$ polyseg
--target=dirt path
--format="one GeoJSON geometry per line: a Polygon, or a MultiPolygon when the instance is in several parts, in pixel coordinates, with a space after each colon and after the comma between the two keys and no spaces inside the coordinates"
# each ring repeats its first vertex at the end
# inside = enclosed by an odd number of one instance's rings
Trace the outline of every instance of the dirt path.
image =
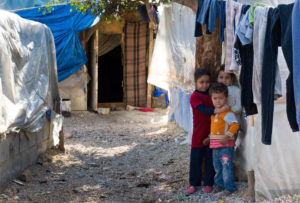
{"type": "MultiPolygon", "coordinates": [[[[23,186],[18,185],[14,183],[10,183],[0,196],[0,202],[175,202],[179,201],[202,202],[218,202],[218,198],[213,194],[207,195],[200,191],[191,196],[186,196],[185,191],[188,184],[189,146],[179,144],[187,134],[175,124],[167,122],[168,118],[166,112],[145,113],[136,111],[115,111],[110,114],[103,116],[87,112],[79,112],[73,113],[71,118],[65,118],[64,125],[66,140],[66,153],[62,154],[52,149],[29,169],[32,179],[23,186]]],[[[224,200],[230,202],[243,202],[246,184],[242,182],[239,186],[240,191],[224,200]]]]}

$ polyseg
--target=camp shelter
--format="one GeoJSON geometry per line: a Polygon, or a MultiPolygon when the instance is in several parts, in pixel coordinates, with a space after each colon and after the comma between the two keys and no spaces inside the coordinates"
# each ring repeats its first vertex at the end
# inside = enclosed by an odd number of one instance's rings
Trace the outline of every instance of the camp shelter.
{"type": "Polygon", "coordinates": [[[97,110],[98,106],[123,106],[127,104],[135,106],[146,106],[151,103],[151,96],[147,96],[147,91],[151,92],[151,88],[147,88],[147,82],[149,55],[149,51],[153,42],[153,29],[149,29],[149,24],[143,22],[137,13],[129,13],[122,17],[121,22],[115,21],[108,25],[105,21],[99,21],[100,18],[87,12],[84,14],[78,11],[68,3],[63,3],[53,6],[49,12],[44,6],[50,1],[44,0],[32,0],[25,3],[18,0],[10,1],[12,2],[0,4],[4,8],[15,12],[22,17],[46,24],[51,30],[54,36],[56,46],[59,88],[62,99],[67,99],[71,100],[72,106],[72,110],[97,110]]]}
{"type": "Polygon", "coordinates": [[[145,107],[151,105],[151,86],[148,88],[147,84],[149,60],[151,57],[154,41],[154,30],[150,28],[148,23],[142,21],[137,12],[125,14],[120,21],[114,20],[109,23],[101,20],[95,27],[80,33],[81,41],[88,57],[87,69],[90,81],[88,87],[88,104],[91,109],[95,110],[99,107],[122,107],[126,105],[145,107]]]}
{"type": "MultiPolygon", "coordinates": [[[[161,19],[159,27],[150,68],[149,73],[148,82],[156,86],[169,90],[170,96],[170,121],[174,121],[188,133],[186,143],[190,143],[192,134],[192,113],[189,102],[190,96],[194,89],[193,80],[193,73],[197,59],[195,59],[197,49],[194,34],[195,13],[191,9],[179,4],[173,3],[160,8],[161,19]]],[[[299,149],[300,141],[299,132],[292,132],[289,124],[287,120],[286,109],[286,98],[283,97],[275,102],[272,145],[263,145],[261,142],[261,114],[247,117],[246,136],[240,137],[237,143],[237,151],[236,164],[239,168],[239,171],[254,171],[254,175],[255,181],[254,188],[256,199],[269,198],[274,195],[287,194],[299,194],[300,190],[299,159],[299,149]]],[[[283,89],[285,91],[285,81],[289,72],[283,55],[281,49],[279,49],[278,61],[283,89]]],[[[294,1],[266,0],[262,2],[276,8],[278,4],[292,3],[294,1]]],[[[237,2],[251,4],[255,2],[251,0],[242,0],[237,2]]],[[[210,50],[216,47],[208,47],[204,44],[205,48],[210,50]]],[[[258,105],[259,112],[261,110],[260,104],[258,105]]],[[[205,57],[212,57],[209,54],[205,57]]],[[[283,95],[287,94],[283,91],[283,95]]]]}
{"type": "Polygon", "coordinates": [[[59,141],[59,133],[62,127],[63,118],[60,114],[60,101],[58,89],[57,73],[55,47],[53,36],[49,28],[42,24],[24,19],[13,13],[4,10],[0,10],[0,44],[1,48],[0,57],[0,152],[0,187],[2,186],[25,170],[28,166],[35,162],[38,156],[49,148],[55,146],[59,141]]]}
{"type": "Polygon", "coordinates": [[[7,1],[0,4],[0,8],[2,8],[16,13],[24,18],[46,24],[51,30],[54,36],[56,52],[58,78],[60,90],[60,95],[65,99],[69,99],[73,100],[73,106],[75,110],[87,110],[86,88],[88,79],[87,71],[84,67],[88,60],[84,50],[81,45],[78,33],[94,25],[99,21],[99,17],[94,16],[89,13],[84,14],[73,9],[71,5],[63,2],[52,6],[51,11],[44,8],[51,1],[47,0],[32,0],[28,1],[13,0],[7,1]],[[78,88],[75,94],[69,93],[69,90],[78,88]],[[70,82],[66,81],[67,78],[73,84],[70,86],[70,82]]]}

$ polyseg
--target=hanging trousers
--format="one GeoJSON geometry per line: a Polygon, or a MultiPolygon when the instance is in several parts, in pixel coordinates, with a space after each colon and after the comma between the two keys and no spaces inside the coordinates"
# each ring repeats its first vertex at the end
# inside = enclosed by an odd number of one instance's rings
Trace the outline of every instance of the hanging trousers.
{"type": "Polygon", "coordinates": [[[287,92],[287,114],[289,123],[291,127],[294,132],[299,131],[299,130],[296,118],[296,111],[294,98],[293,77],[293,67],[292,44],[292,27],[291,16],[294,4],[289,4],[287,5],[279,5],[276,9],[271,8],[268,13],[268,21],[267,25],[264,49],[264,53],[262,73],[262,138],[262,142],[267,145],[271,145],[272,130],[273,124],[274,102],[274,91],[275,85],[276,67],[278,51],[278,47],[281,46],[283,51],[284,56],[288,66],[290,73],[288,78],[286,82],[287,92]]]}

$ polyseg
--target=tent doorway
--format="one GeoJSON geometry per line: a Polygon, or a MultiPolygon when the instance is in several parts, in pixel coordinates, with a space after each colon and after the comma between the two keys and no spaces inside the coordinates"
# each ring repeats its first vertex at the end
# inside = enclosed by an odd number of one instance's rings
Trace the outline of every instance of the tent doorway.
{"type": "Polygon", "coordinates": [[[99,76],[98,83],[98,102],[101,107],[101,104],[110,103],[123,103],[123,73],[122,54],[122,50],[121,45],[120,45],[115,48],[107,53],[103,55],[98,57],[98,78],[99,76]]]}

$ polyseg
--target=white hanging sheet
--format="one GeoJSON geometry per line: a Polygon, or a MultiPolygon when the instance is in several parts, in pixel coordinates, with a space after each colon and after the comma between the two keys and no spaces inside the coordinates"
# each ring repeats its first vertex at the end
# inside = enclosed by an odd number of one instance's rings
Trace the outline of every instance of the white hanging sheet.
{"type": "Polygon", "coordinates": [[[161,20],[159,26],[157,37],[155,43],[152,60],[149,72],[148,82],[156,86],[169,91],[171,87],[177,87],[185,91],[192,91],[194,88],[193,76],[195,65],[195,60],[196,40],[194,36],[195,18],[195,14],[191,9],[176,3],[172,3],[167,5],[166,5],[159,8],[160,18],[161,20]]]}

